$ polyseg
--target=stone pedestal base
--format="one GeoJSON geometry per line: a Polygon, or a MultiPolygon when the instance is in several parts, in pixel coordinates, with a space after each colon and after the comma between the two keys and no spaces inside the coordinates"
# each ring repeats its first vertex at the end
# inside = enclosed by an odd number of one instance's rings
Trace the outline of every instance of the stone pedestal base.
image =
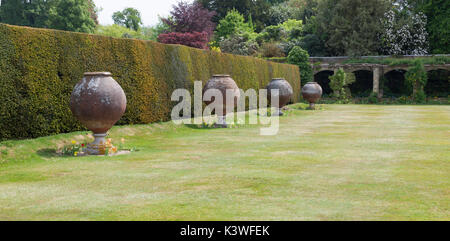
{"type": "Polygon", "coordinates": [[[216,124],[217,127],[226,128],[227,128],[226,117],[227,116],[218,116],[218,120],[216,124]]]}
{"type": "Polygon", "coordinates": [[[107,136],[106,132],[105,134],[95,134],[93,135],[95,139],[94,142],[91,143],[87,145],[86,152],[89,155],[105,155],[107,150],[109,150],[112,148],[112,144],[107,142],[105,138],[107,136]]]}
{"type": "Polygon", "coordinates": [[[316,103],[310,103],[310,105],[308,109],[311,110],[315,110],[316,109],[315,104],[316,103]]]}

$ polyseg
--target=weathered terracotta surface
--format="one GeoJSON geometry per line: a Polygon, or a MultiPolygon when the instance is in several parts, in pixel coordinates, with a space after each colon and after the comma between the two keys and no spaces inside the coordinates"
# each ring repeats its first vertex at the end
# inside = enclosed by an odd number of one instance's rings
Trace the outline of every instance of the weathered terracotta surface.
{"type": "Polygon", "coordinates": [[[111,77],[111,73],[105,72],[94,72],[90,73],[85,73],[83,78],[75,87],[72,93],[70,104],[70,107],[73,114],[83,125],[93,132],[96,139],[88,148],[92,154],[101,154],[101,150],[106,141],[104,139],[108,130],[122,117],[125,112],[127,102],[125,94],[120,85],[111,77]]]}
{"type": "MultiPolygon", "coordinates": [[[[206,84],[203,89],[203,95],[209,90],[215,90],[213,89],[219,90],[222,94],[223,100],[222,98],[223,108],[223,116],[234,111],[234,109],[237,105],[240,97],[240,91],[237,85],[233,79],[228,75],[214,75],[206,84]],[[232,103],[227,103],[227,98],[233,99],[232,103]],[[233,95],[228,97],[227,90],[233,95]]],[[[212,97],[211,101],[203,101],[208,105],[214,102],[216,98],[212,97]]],[[[226,126],[226,123],[219,123],[218,124],[226,126]]],[[[219,121],[221,122],[222,118],[219,118],[219,121]]]]}
{"type": "Polygon", "coordinates": [[[75,87],[72,93],[70,105],[73,114],[80,122],[95,134],[104,134],[122,117],[125,112],[127,103],[125,94],[120,85],[112,78],[110,73],[104,72],[100,72],[96,73],[85,73],[83,78],[75,87]]]}
{"type": "Polygon", "coordinates": [[[278,108],[282,108],[287,105],[290,101],[293,95],[293,89],[291,85],[285,79],[281,78],[274,78],[268,85],[266,88],[268,92],[268,97],[269,103],[271,100],[271,90],[279,90],[279,103],[276,107],[275,104],[271,104],[272,107],[278,108]]]}
{"type": "Polygon", "coordinates": [[[322,88],[318,83],[314,82],[308,82],[302,89],[302,94],[304,99],[308,101],[310,103],[310,107],[311,109],[315,109],[315,103],[317,103],[320,99],[322,96],[323,92],[322,88]]]}

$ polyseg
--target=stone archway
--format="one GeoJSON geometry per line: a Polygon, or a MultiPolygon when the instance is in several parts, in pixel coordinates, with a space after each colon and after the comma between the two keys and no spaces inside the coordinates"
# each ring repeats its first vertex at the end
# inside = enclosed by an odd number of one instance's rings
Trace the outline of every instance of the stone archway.
{"type": "Polygon", "coordinates": [[[373,71],[367,70],[357,70],[352,72],[355,74],[356,81],[353,84],[349,85],[349,87],[351,91],[353,97],[368,97],[373,91],[373,83],[374,75],[373,71]]]}
{"type": "Polygon", "coordinates": [[[405,81],[405,75],[407,71],[403,69],[393,69],[389,71],[384,73],[382,82],[383,95],[387,97],[394,97],[407,96],[411,95],[412,91],[412,87],[408,86],[407,85],[405,81]]]}
{"type": "Polygon", "coordinates": [[[329,77],[333,75],[334,73],[333,71],[329,70],[322,70],[324,71],[317,72],[314,76],[314,81],[316,82],[322,87],[324,96],[330,96],[333,92],[329,84],[330,82],[329,77]]]}
{"type": "Polygon", "coordinates": [[[427,84],[424,89],[427,96],[432,97],[448,97],[450,94],[450,71],[445,69],[435,69],[427,72],[428,76],[428,80],[427,84]]]}

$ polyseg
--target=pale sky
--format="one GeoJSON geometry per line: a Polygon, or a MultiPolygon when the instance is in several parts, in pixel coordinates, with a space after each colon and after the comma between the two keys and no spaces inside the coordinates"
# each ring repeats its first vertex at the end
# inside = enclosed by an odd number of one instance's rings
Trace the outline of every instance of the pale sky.
{"type": "MultiPolygon", "coordinates": [[[[158,23],[158,15],[163,17],[167,17],[172,9],[172,5],[178,3],[180,0],[94,0],[96,6],[103,10],[99,13],[99,20],[100,24],[105,25],[109,25],[114,23],[112,19],[113,12],[120,11],[128,7],[135,8],[140,11],[142,19],[144,26],[152,26],[158,23]]],[[[184,0],[187,2],[191,2],[194,0],[184,0]]]]}

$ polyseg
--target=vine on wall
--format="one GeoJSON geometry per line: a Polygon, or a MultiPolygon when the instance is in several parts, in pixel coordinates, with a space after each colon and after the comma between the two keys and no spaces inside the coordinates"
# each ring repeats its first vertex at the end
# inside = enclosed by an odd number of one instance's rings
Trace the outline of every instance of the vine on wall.
{"type": "Polygon", "coordinates": [[[334,75],[333,75],[329,77],[330,81],[330,86],[334,93],[333,94],[335,98],[337,98],[340,102],[345,103],[349,103],[351,100],[351,92],[348,86],[356,81],[356,79],[354,73],[349,73],[345,72],[342,68],[339,68],[334,75]]]}
{"type": "Polygon", "coordinates": [[[417,59],[414,63],[413,67],[411,67],[405,75],[405,80],[407,84],[411,89],[412,87],[413,98],[416,102],[421,103],[425,102],[426,100],[426,95],[424,89],[427,83],[428,79],[427,73],[424,66],[423,62],[417,59]]]}

